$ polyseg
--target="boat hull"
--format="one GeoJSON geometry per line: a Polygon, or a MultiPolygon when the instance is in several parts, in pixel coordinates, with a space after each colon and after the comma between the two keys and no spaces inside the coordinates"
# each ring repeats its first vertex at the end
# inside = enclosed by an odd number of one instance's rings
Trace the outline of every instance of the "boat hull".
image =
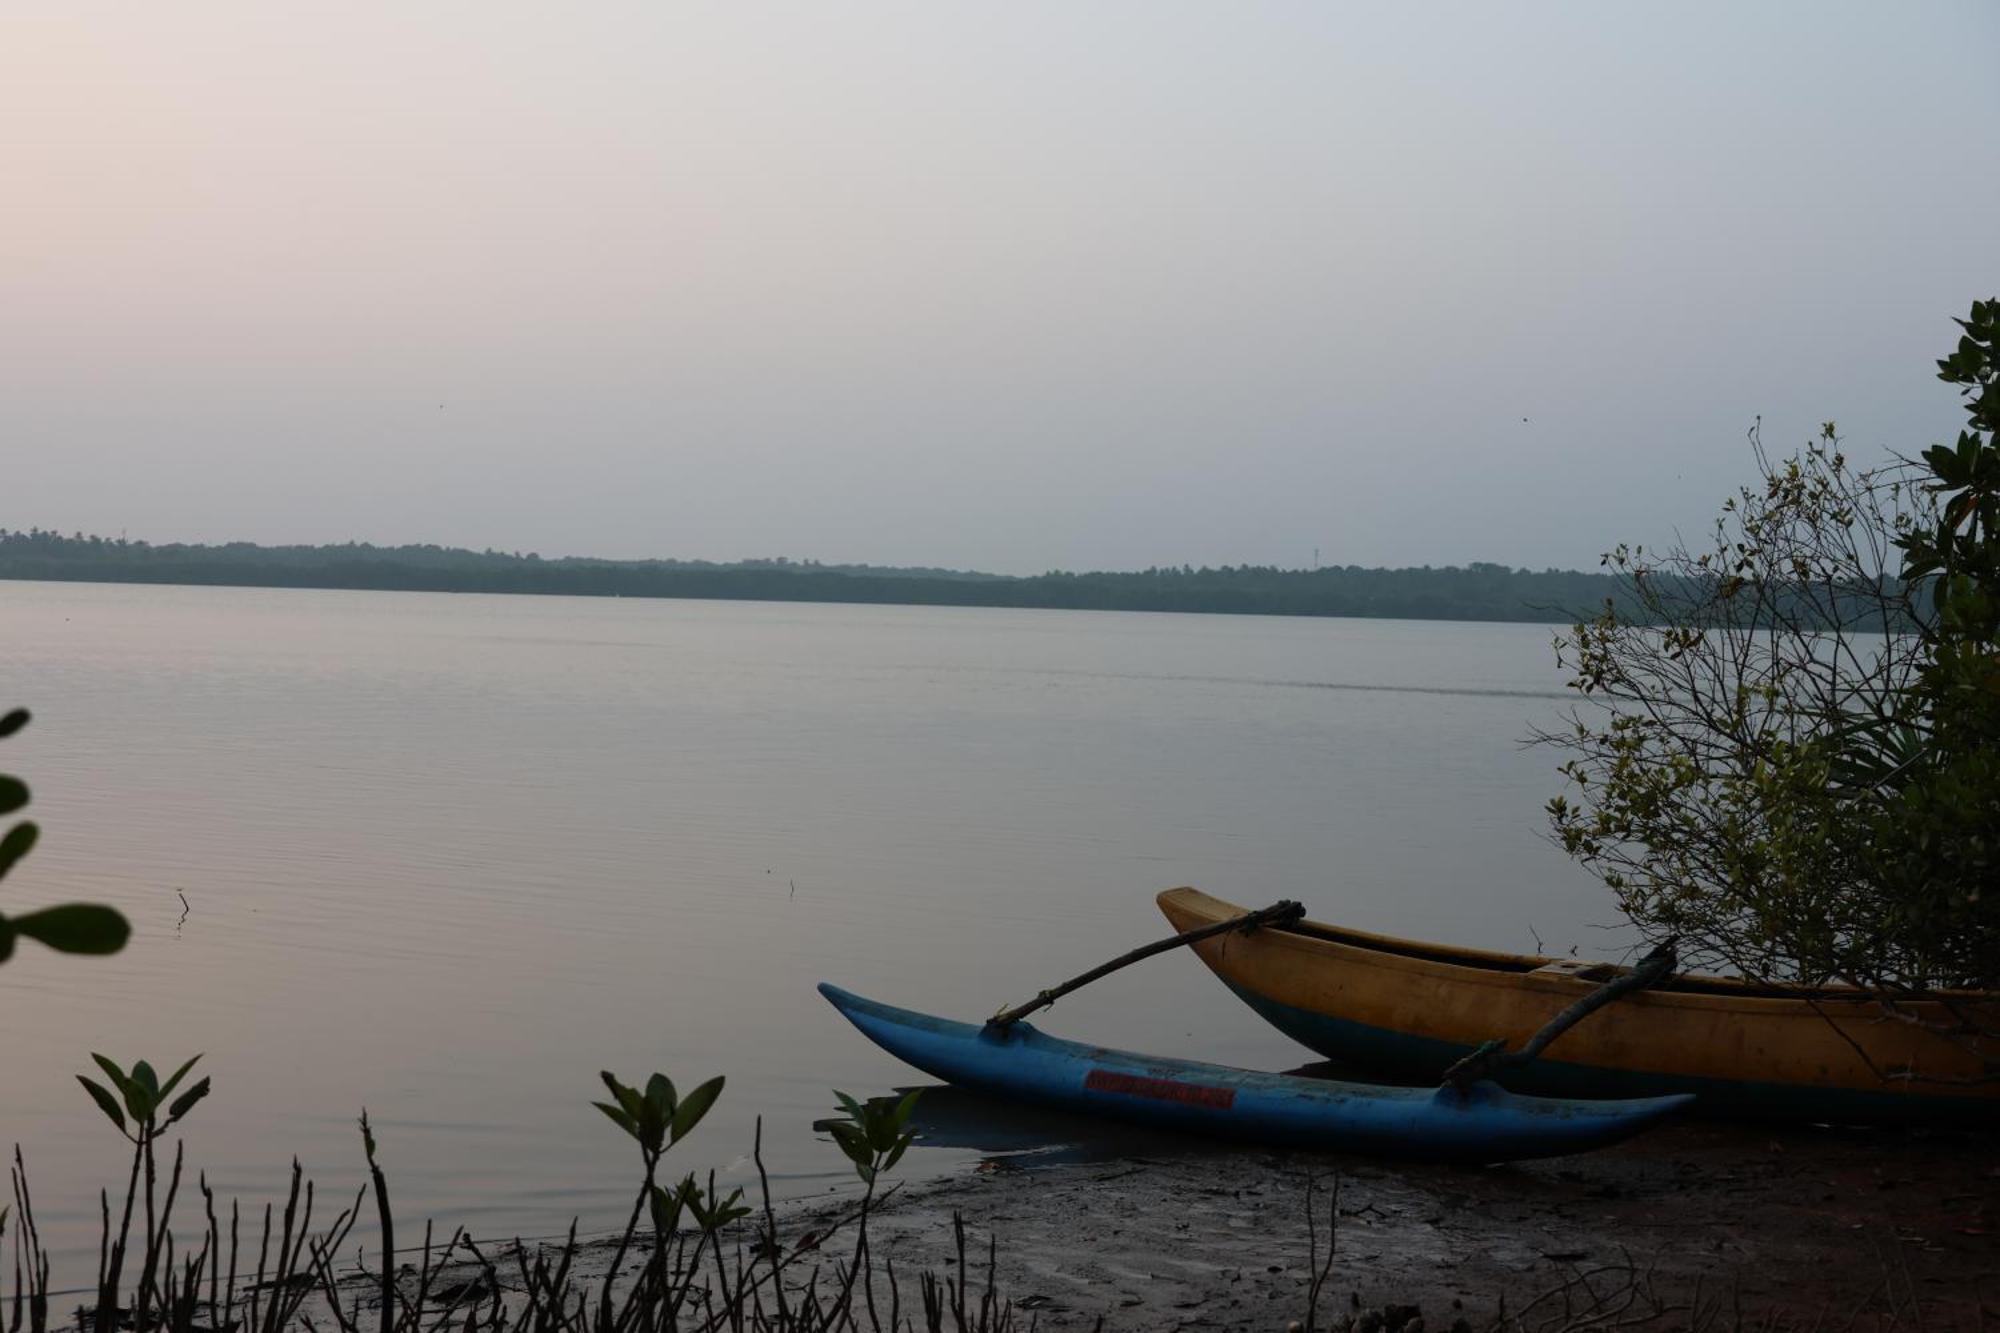
{"type": "MultiPolygon", "coordinates": [[[[1860,995],[1835,991],[1785,992],[1703,977],[1625,996],[1561,1036],[1539,1060],[1503,1072],[1501,1082],[1515,1091],[1553,1097],[1627,1097],[1694,1093],[1701,1113],[1760,1119],[1852,1123],[2000,1123],[2000,1086],[1955,1083],[1978,1073],[1977,1056],[1908,1024],[1886,1021],[1860,995]],[[1879,1072],[1906,1069],[1923,1077],[1885,1081],[1879,1072]]],[[[1326,1057],[1415,1081],[1435,1083],[1447,1067],[1489,1038],[1517,1049],[1563,1007],[1596,988],[1606,974],[1563,960],[1497,954],[1396,940],[1310,923],[1212,938],[1191,947],[1235,995],[1287,1035],[1326,1057]]],[[[1242,914],[1234,905],[1185,887],[1161,894],[1158,905],[1178,930],[1192,929],[1242,914]]]]}
{"type": "Polygon", "coordinates": [[[820,992],[870,1040],[916,1068],[959,1087],[1057,1108],[1222,1138],[1316,1150],[1484,1162],[1556,1156],[1588,1150],[1629,1137],[1680,1110],[1690,1099],[1679,1096],[1612,1102],[1522,1097],[1485,1082],[1462,1093],[1452,1090],[1385,1087],[1272,1074],[1108,1049],[1054,1038],[1023,1022],[1000,1029],[948,1020],[879,1003],[823,983],[820,992]]]}

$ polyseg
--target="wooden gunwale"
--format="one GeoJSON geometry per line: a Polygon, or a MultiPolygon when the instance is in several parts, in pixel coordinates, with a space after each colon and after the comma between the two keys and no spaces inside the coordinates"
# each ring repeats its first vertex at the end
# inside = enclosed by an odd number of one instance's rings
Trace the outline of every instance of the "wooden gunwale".
{"type": "MultiPolygon", "coordinates": [[[[1415,961],[1503,974],[1510,986],[1544,966],[1576,962],[1571,958],[1525,955],[1409,940],[1306,920],[1288,926],[1259,927],[1266,935],[1292,935],[1306,941],[1319,941],[1415,961]]],[[[1741,999],[1769,999],[1788,1003],[1870,1003],[1877,997],[1857,988],[1840,985],[1771,985],[1711,974],[1683,974],[1647,990],[1649,996],[1714,996],[1741,999]]],[[[1947,998],[1973,1004],[1994,1002],[1997,997],[1983,992],[1943,991],[1947,998]]],[[[1591,982],[1629,973],[1632,969],[1605,962],[1592,972],[1591,982]]],[[[1221,902],[1197,889],[1168,891],[1195,893],[1210,901],[1221,902]]]]}
{"type": "MultiPolygon", "coordinates": [[[[1698,1090],[1706,1108],[1732,1113],[1809,1117],[1817,1110],[1858,1120],[1950,1105],[1967,1110],[2000,1102],[2000,1082],[1977,1082],[1981,1057],[1965,1047],[1888,1016],[1868,992],[1846,987],[1772,987],[1721,977],[1693,977],[1627,995],[1561,1037],[1542,1059],[1501,1077],[1509,1086],[1545,1094],[1604,1096],[1698,1090]]],[[[1557,1011],[1625,969],[1561,959],[1428,944],[1306,921],[1203,941],[1192,950],[1237,994],[1281,1030],[1330,1058],[1372,1063],[1412,1079],[1438,1078],[1451,1062],[1489,1038],[1517,1048],[1557,1011]]],[[[1189,887],[1159,894],[1159,907],[1180,930],[1239,914],[1240,908],[1189,887]]],[[[2000,1016],[2000,997],[1974,991],[1954,998],[2000,1016]]],[[[1946,1020],[1942,1006],[1919,1002],[1908,1010],[1925,1019],[1946,1020]]]]}

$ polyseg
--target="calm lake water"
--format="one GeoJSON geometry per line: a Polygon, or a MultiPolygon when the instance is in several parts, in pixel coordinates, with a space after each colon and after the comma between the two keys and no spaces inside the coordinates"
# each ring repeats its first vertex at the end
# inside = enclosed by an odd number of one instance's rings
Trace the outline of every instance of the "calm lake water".
{"type": "MultiPolygon", "coordinates": [[[[0,748],[0,767],[31,782],[43,843],[2,888],[13,909],[81,898],[115,902],[134,920],[134,942],[115,959],[63,959],[26,944],[0,972],[0,1127],[23,1145],[62,1279],[88,1280],[99,1186],[122,1188],[121,1144],[73,1081],[93,1050],[168,1066],[199,1050],[216,1091],[187,1124],[189,1154],[223,1195],[274,1196],[294,1155],[335,1195],[362,1181],[356,1114],[369,1109],[406,1226],[425,1214],[489,1237],[617,1226],[628,1203],[629,1144],[591,1108],[598,1069],[729,1080],[722,1103],[668,1161],[746,1183],[756,1113],[778,1193],[796,1196],[843,1186],[845,1162],[809,1129],[836,1087],[862,1094],[922,1080],[860,1039],[813,991],[821,978],[909,1006],[973,1019],[1166,932],[1152,895],[1187,882],[1251,906],[1296,896],[1322,919],[1466,944],[1606,950],[1604,894],[1539,837],[1555,758],[1519,743],[1563,706],[1546,626],[1099,613],[0,583],[0,707],[30,706],[35,724],[0,748]]],[[[1062,1035],[1272,1069],[1310,1059],[1232,1000],[1191,956],[1170,954],[1071,996],[1041,1022],[1062,1035]]],[[[953,1144],[911,1154],[908,1173],[960,1170],[1005,1135],[1006,1115],[955,1104],[953,1144]]]]}

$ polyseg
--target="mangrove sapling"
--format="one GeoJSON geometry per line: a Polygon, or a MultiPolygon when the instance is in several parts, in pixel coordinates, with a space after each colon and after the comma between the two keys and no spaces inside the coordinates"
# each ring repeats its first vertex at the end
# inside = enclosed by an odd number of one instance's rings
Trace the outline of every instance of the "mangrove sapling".
{"type": "Polygon", "coordinates": [[[129,1244],[133,1212],[143,1170],[145,1207],[145,1243],[134,1308],[135,1327],[144,1330],[155,1289],[156,1267],[180,1180],[181,1156],[177,1149],[164,1211],[156,1207],[156,1145],[159,1137],[183,1120],[210,1091],[211,1081],[205,1076],[176,1097],[172,1095],[201,1056],[193,1056],[162,1083],[148,1061],[136,1061],[129,1074],[115,1062],[96,1052],[91,1057],[108,1077],[117,1094],[83,1074],[76,1077],[117,1130],[134,1146],[119,1232],[100,1265],[97,1333],[107,1333],[116,1316],[118,1291],[129,1244]]]}
{"type": "Polygon", "coordinates": [[[606,1328],[623,1327],[638,1305],[649,1281],[665,1284],[666,1240],[673,1233],[669,1226],[695,1185],[692,1174],[669,1197],[659,1188],[657,1176],[661,1157],[701,1121],[723,1090],[725,1079],[719,1075],[698,1086],[683,1099],[679,1097],[671,1080],[657,1071],[648,1078],[643,1092],[624,1084],[608,1070],[599,1074],[615,1101],[592,1103],[638,1143],[644,1169],[644,1180],[618,1244],[610,1271],[600,1294],[600,1320],[606,1328]],[[653,1251],[645,1273],[628,1294],[624,1313],[614,1320],[611,1290],[638,1226],[642,1211],[649,1212],[653,1226],[653,1251]]]}
{"type": "Polygon", "coordinates": [[[865,1275],[864,1296],[871,1319],[879,1326],[874,1298],[873,1269],[868,1250],[868,1219],[880,1175],[897,1164],[917,1135],[907,1124],[922,1090],[911,1090],[898,1100],[873,1099],[865,1104],[836,1089],[834,1093],[844,1117],[825,1123],[838,1148],[848,1157],[865,1188],[857,1228],[856,1250],[843,1281],[841,1304],[846,1307],[857,1271],[865,1275]]]}
{"type": "Polygon", "coordinates": [[[714,1257],[720,1300],[724,1309],[740,1308],[744,1277],[739,1266],[734,1289],[730,1284],[729,1267],[721,1248],[720,1235],[724,1228],[750,1214],[750,1207],[741,1203],[742,1189],[735,1189],[726,1197],[719,1195],[711,1169],[706,1190],[698,1186],[692,1173],[678,1187],[678,1203],[694,1220],[698,1230],[697,1257],[701,1243],[706,1242],[714,1257]]]}
{"type": "MultiPolygon", "coordinates": [[[[314,1187],[295,1160],[281,1213],[266,1205],[253,1270],[239,1287],[240,1209],[232,1206],[225,1230],[210,1183],[200,1177],[203,1219],[197,1245],[179,1249],[171,1228],[181,1171],[180,1144],[162,1194],[155,1185],[141,1218],[138,1202],[150,1170],[147,1151],[199,1102],[207,1081],[182,1091],[194,1060],[163,1082],[142,1061],[129,1071],[99,1057],[110,1086],[84,1078],[94,1100],[135,1148],[123,1215],[100,1193],[101,1235],[97,1306],[77,1313],[82,1333],[276,1333],[330,1326],[333,1333],[711,1333],[725,1328],[756,1333],[826,1333],[857,1328],[998,1333],[1013,1328],[1012,1311],[993,1285],[995,1248],[989,1243],[985,1293],[972,1303],[962,1219],[953,1218],[959,1244],[958,1279],[921,1272],[922,1308],[904,1307],[894,1263],[885,1262],[887,1297],[878,1304],[876,1264],[866,1230],[867,1214],[892,1192],[878,1186],[911,1144],[914,1095],[861,1102],[837,1092],[844,1114],[827,1126],[866,1188],[858,1207],[841,1209],[787,1247],[780,1237],[758,1140],[754,1154],[763,1191],[763,1228],[750,1245],[736,1229],[732,1256],[723,1235],[753,1213],[742,1192],[688,1175],[673,1186],[659,1184],[659,1161],[702,1117],[722,1090],[718,1078],[680,1099],[664,1076],[655,1075],[641,1092],[605,1076],[615,1101],[599,1107],[638,1143],[646,1173],[639,1204],[650,1216],[652,1252],[629,1279],[621,1272],[642,1225],[635,1215],[620,1235],[611,1267],[589,1282],[578,1279],[576,1223],[559,1246],[512,1245],[507,1275],[461,1230],[440,1251],[425,1228],[421,1266],[397,1268],[390,1191],[370,1125],[362,1124],[369,1181],[327,1227],[315,1229],[314,1187]],[[338,1261],[372,1185],[384,1241],[378,1262],[346,1269],[338,1261]],[[858,1228],[851,1261],[795,1278],[850,1223],[858,1228]],[[145,1227],[145,1256],[132,1283],[122,1281],[133,1225],[145,1227]],[[371,1294],[381,1303],[370,1320],[366,1303],[371,1294]]],[[[13,1224],[16,1256],[12,1314],[0,1303],[0,1333],[47,1333],[48,1260],[40,1245],[17,1152],[14,1201],[0,1225],[13,1224]]]]}

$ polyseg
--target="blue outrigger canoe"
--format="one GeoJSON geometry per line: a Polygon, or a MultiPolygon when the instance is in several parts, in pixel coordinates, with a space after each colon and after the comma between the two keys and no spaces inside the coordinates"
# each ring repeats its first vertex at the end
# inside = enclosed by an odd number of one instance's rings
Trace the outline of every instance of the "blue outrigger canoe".
{"type": "Polygon", "coordinates": [[[1646,1129],[1694,1100],[1685,1095],[1623,1100],[1575,1100],[1519,1096],[1484,1081],[1466,1090],[1379,1086],[1260,1072],[1101,1048],[1048,1036],[1024,1021],[1000,1028],[948,1020],[875,1002],[822,982],[820,992],[871,1041],[920,1070],[960,1087],[1073,1111],[1266,1145],[1486,1163],[1570,1154],[1613,1143],[1646,1129]]]}

